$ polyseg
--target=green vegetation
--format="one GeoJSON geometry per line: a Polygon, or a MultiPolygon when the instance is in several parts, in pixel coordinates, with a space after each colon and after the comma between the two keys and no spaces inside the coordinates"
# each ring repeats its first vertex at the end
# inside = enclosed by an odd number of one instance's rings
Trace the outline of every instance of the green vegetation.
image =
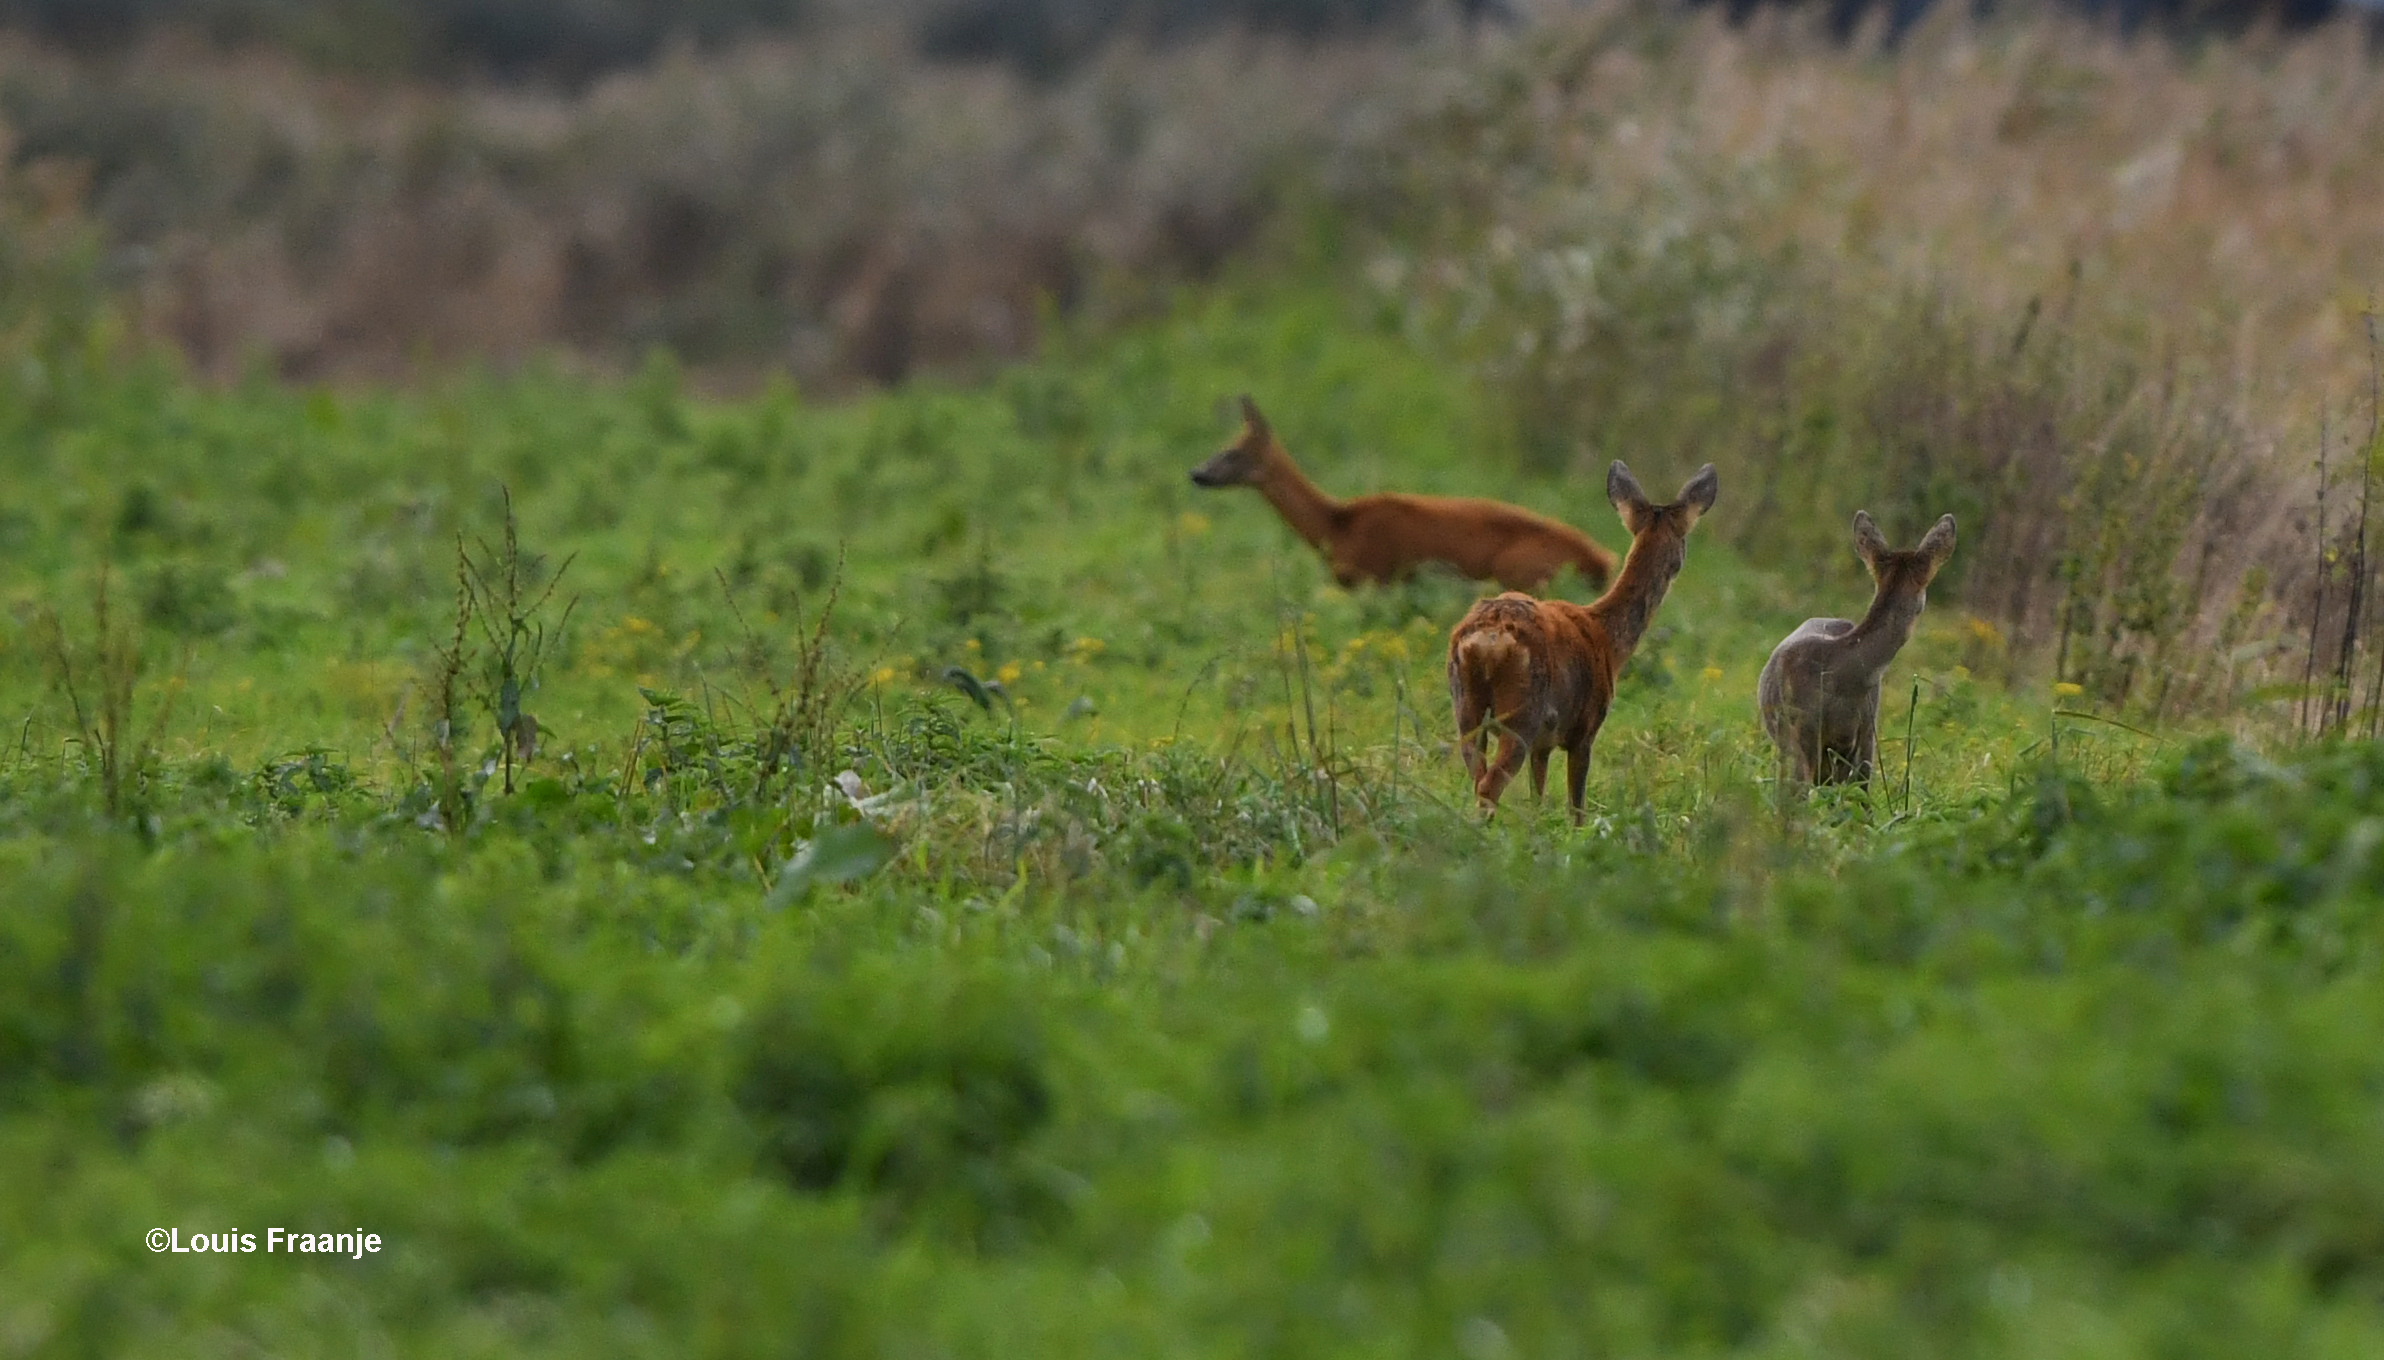
{"type": "MultiPolygon", "coordinates": [[[[1946,591],[1891,676],[1885,784],[1776,807],[1750,701],[1768,645],[1808,613],[1858,610],[1865,590],[1850,548],[1788,574],[1747,519],[1703,529],[1600,743],[1586,830],[1521,795],[1484,826],[1449,748],[1440,652],[1467,585],[1343,593],[1253,495],[1196,492],[1183,471],[1229,434],[1224,397],[1251,388],[1323,483],[1504,494],[1621,540],[1591,480],[1530,472],[1491,396],[1335,294],[1262,290],[1187,300],[1156,327],[1073,342],[975,388],[916,386],[847,404],[697,401],[665,360],[618,386],[538,372],[395,393],[199,387],[92,326],[30,339],[0,404],[1,701],[0,791],[0,1354],[1902,1355],[2371,1355],[2384,1340],[2384,1066],[2371,1039],[2384,1019],[2384,755],[2348,745],[2267,759],[2219,735],[2057,717],[2050,689],[1973,678],[2030,673],[1946,591]],[[149,1253],[153,1229],[372,1231],[388,1245],[365,1260],[149,1253]]],[[[1631,450],[1648,484],[1676,483],[1690,459],[1631,450]]]]}
{"type": "Polygon", "coordinates": [[[1930,21],[1887,58],[1798,19],[1596,6],[1457,39],[1387,0],[1148,3],[124,0],[0,5],[70,41],[0,47],[0,1355],[311,1354],[2366,1357],[2384,1349],[2384,747],[2384,662],[2368,533],[2384,111],[2355,33],[2132,47],[2055,17],[1930,21]],[[1485,824],[1453,754],[1442,655],[1467,582],[1343,592],[1256,496],[1188,485],[1249,390],[1323,486],[1502,495],[1623,543],[1600,489],[1614,456],[1658,488],[1713,460],[1722,498],[1621,686],[1579,828],[1520,790],[1485,824]],[[1862,507],[1899,543],[1950,510],[1963,543],[1886,686],[1880,785],[1781,800],[1751,701],[1769,647],[1799,621],[1866,601],[1846,522],[1862,507]],[[272,1232],[379,1234],[364,1259],[265,1252],[272,1232]],[[253,1252],[152,1254],[149,1231],[253,1235],[253,1252]],[[163,15],[235,44],[138,40],[163,15]],[[1231,8],[1274,36],[1188,33],[1231,8]]]}

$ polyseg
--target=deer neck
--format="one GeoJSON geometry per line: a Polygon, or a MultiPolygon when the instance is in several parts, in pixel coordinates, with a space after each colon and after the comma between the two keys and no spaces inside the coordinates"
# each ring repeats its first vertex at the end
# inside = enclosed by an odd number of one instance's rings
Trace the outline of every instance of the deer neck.
{"type": "Polygon", "coordinates": [[[1863,618],[1840,641],[1841,655],[1854,670],[1873,676],[1883,671],[1911,637],[1925,605],[1925,594],[1919,590],[1878,591],[1863,618]]]}
{"type": "Polygon", "coordinates": [[[1280,447],[1269,450],[1264,473],[1255,486],[1293,530],[1312,547],[1322,550],[1329,548],[1340,504],[1312,483],[1280,447]]]}
{"type": "Polygon", "coordinates": [[[1660,543],[1635,539],[1616,578],[1605,593],[1586,608],[1602,623],[1617,671],[1636,648],[1684,563],[1684,546],[1678,541],[1660,543]]]}

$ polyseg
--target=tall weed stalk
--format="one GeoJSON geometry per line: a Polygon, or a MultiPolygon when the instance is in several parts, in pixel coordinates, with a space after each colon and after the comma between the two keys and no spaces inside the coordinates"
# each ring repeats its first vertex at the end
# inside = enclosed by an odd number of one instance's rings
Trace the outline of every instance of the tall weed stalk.
{"type": "Polygon", "coordinates": [[[568,599],[550,629],[545,615],[576,553],[549,571],[542,556],[522,551],[510,488],[502,492],[502,533],[496,545],[481,540],[477,557],[458,541],[459,585],[469,608],[458,611],[477,624],[484,644],[478,680],[482,704],[492,718],[500,742],[497,757],[505,794],[514,793],[516,769],[535,757],[539,739],[538,719],[522,706],[576,608],[577,596],[568,599]]]}
{"type": "Polygon", "coordinates": [[[87,639],[74,638],[55,609],[42,609],[36,623],[51,666],[53,682],[69,703],[78,742],[96,766],[107,816],[121,819],[134,806],[156,754],[156,743],[173,712],[184,682],[179,674],[169,678],[157,693],[145,692],[146,662],[141,634],[112,610],[109,569],[103,565],[94,577],[89,605],[90,631],[87,639]]]}

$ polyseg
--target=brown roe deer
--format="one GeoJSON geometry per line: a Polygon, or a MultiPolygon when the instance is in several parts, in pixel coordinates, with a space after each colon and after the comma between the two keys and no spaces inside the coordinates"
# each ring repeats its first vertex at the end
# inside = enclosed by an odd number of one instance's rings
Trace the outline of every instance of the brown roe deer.
{"type": "Polygon", "coordinates": [[[1633,538],[1619,575],[1601,597],[1585,606],[1509,592],[1477,603],[1451,633],[1448,673],[1462,756],[1484,809],[1491,812],[1528,751],[1535,797],[1544,795],[1548,760],[1555,748],[1567,752],[1567,800],[1574,824],[1582,822],[1585,784],[1592,748],[1614,697],[1616,681],[1685,561],[1685,536],[1716,500],[1719,478],[1710,463],[1692,477],[1671,504],[1651,504],[1622,461],[1610,466],[1606,492],[1633,538]],[[1499,735],[1495,756],[1485,760],[1483,746],[1493,722],[1499,735]]]}
{"type": "Polygon", "coordinates": [[[1299,536],[1323,554],[1336,581],[1346,588],[1362,582],[1387,583],[1407,576],[1423,563],[1439,562],[1472,579],[1492,579],[1508,589],[1541,589],[1567,564],[1575,566],[1594,586],[1604,585],[1613,568],[1613,554],[1569,526],[1512,505],[1491,500],[1385,493],[1338,501],[1326,495],[1301,473],[1252,400],[1242,396],[1243,429],[1235,442],[1191,471],[1191,481],[1204,488],[1253,485],[1299,536]]]}
{"type": "Polygon", "coordinates": [[[1806,784],[1869,781],[1877,763],[1877,728],[1883,672],[1911,635],[1926,602],[1926,588],[1955,550],[1955,517],[1945,514],[1912,551],[1894,551],[1865,511],[1854,515],[1855,548],[1875,580],[1875,597],[1860,623],[1832,617],[1806,620],[1773,650],[1759,678],[1758,703],[1763,726],[1779,751],[1781,776],[1806,784]]]}

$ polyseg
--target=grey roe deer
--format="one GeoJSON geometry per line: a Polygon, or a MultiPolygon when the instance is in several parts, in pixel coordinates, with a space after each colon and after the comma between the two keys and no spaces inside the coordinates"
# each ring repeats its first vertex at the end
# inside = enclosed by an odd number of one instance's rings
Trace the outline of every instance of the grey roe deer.
{"type": "Polygon", "coordinates": [[[1685,562],[1685,537],[1718,496],[1718,475],[1709,463],[1684,484],[1675,503],[1652,504],[1621,461],[1609,469],[1606,492],[1633,538],[1619,574],[1602,596],[1586,606],[1510,592],[1477,603],[1452,631],[1447,672],[1462,755],[1483,808],[1492,811],[1528,751],[1535,796],[1544,795],[1549,756],[1560,747],[1567,753],[1567,802],[1574,824],[1580,824],[1591,750],[1612,702],[1617,679],[1685,562]],[[1486,760],[1483,748],[1493,723],[1499,733],[1496,754],[1486,760]]]}
{"type": "Polygon", "coordinates": [[[1428,561],[1445,564],[1470,579],[1492,579],[1508,589],[1541,589],[1566,565],[1575,566],[1593,587],[1604,585],[1613,569],[1613,554],[1574,528],[1510,504],[1490,500],[1387,493],[1336,501],[1317,488],[1296,465],[1252,400],[1242,396],[1243,429],[1235,442],[1191,471],[1191,481],[1204,488],[1254,486],[1298,535],[1323,555],[1340,585],[1395,582],[1428,561]]]}
{"type": "Polygon", "coordinates": [[[1782,775],[1804,783],[1868,782],[1877,763],[1877,727],[1883,673],[1911,635],[1926,602],[1926,588],[1955,550],[1955,517],[1945,514],[1910,551],[1893,550],[1867,513],[1857,511],[1853,523],[1856,551],[1875,579],[1875,597],[1860,622],[1824,617],[1806,620],[1773,650],[1759,678],[1758,703],[1763,726],[1779,751],[1782,775]]]}

